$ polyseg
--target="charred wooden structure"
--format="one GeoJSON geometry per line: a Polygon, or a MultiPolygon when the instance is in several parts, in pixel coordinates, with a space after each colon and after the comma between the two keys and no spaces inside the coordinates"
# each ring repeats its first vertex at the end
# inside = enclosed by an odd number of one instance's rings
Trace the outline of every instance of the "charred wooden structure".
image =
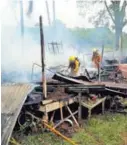
{"type": "Polygon", "coordinates": [[[82,111],[81,107],[86,107],[88,110],[88,118],[90,118],[92,109],[96,107],[97,105],[102,104],[102,114],[105,110],[105,101],[110,100],[109,110],[120,111],[122,112],[124,109],[124,107],[120,101],[121,98],[127,98],[127,83],[104,82],[99,82],[90,78],[85,76],[73,77],[66,76],[59,73],[55,74],[50,81],[46,81],[45,71],[44,54],[44,41],[42,25],[42,19],[40,16],[40,29],[41,43],[41,47],[42,77],[42,81],[38,83],[30,84],[3,84],[2,87],[2,128],[2,145],[8,144],[14,127],[15,125],[16,130],[21,131],[21,127],[24,130],[28,128],[33,129],[34,127],[35,131],[38,127],[40,127],[40,122],[45,120],[46,121],[52,123],[53,128],[56,128],[65,121],[70,118],[72,118],[74,123],[79,127],[79,121],[82,117],[81,113],[82,111]],[[54,114],[59,110],[59,116],[54,114]],[[72,108],[71,105],[76,104],[76,107],[72,108]]]}
{"type": "Polygon", "coordinates": [[[46,120],[53,123],[54,128],[58,127],[62,123],[68,119],[72,118],[75,124],[79,126],[78,120],[81,119],[81,115],[82,107],[88,108],[89,119],[91,115],[91,110],[96,106],[102,103],[102,113],[104,113],[105,105],[105,101],[110,98],[111,103],[110,110],[114,102],[115,107],[118,110],[121,104],[118,101],[119,97],[127,98],[127,84],[122,84],[102,82],[101,83],[95,82],[90,82],[80,78],[71,78],[67,76],[64,76],[60,74],[55,74],[52,81],[47,82],[47,98],[44,98],[42,84],[42,82],[35,84],[14,84],[2,85],[2,141],[3,145],[8,143],[10,137],[13,130],[15,124],[21,127],[27,128],[28,127],[33,127],[39,123],[35,118],[45,119],[46,120]],[[69,106],[76,103],[78,107],[74,110],[69,106]],[[55,112],[59,109],[59,118],[55,117],[55,112]],[[69,114],[65,114],[64,111],[65,107],[69,114]],[[27,126],[25,125],[27,121],[27,126]],[[17,124],[16,122],[17,119],[17,124]]]}

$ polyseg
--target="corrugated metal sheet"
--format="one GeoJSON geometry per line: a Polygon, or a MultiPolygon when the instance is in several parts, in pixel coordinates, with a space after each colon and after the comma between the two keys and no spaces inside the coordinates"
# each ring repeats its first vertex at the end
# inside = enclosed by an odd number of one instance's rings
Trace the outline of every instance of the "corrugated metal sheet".
{"type": "Polygon", "coordinates": [[[4,145],[8,144],[9,139],[13,130],[15,123],[19,114],[23,104],[24,104],[26,98],[28,93],[32,90],[33,86],[29,84],[3,84],[1,87],[1,128],[2,140],[2,145],[4,145]]]}
{"type": "Polygon", "coordinates": [[[121,89],[122,88],[123,89],[127,89],[127,83],[121,83],[107,82],[96,82],[98,81],[94,82],[90,82],[79,80],[73,79],[75,78],[71,78],[67,76],[65,76],[57,73],[53,76],[53,80],[54,79],[65,82],[69,83],[82,84],[85,86],[87,85],[88,86],[103,86],[112,88],[116,88],[121,89]]]}
{"type": "Polygon", "coordinates": [[[87,86],[85,85],[90,86],[94,86],[92,85],[97,86],[105,86],[105,84],[104,83],[92,82],[85,81],[81,80],[78,80],[74,78],[69,78],[71,77],[63,75],[58,73],[57,73],[51,78],[62,82],[64,82],[74,84],[81,84],[87,86]]]}

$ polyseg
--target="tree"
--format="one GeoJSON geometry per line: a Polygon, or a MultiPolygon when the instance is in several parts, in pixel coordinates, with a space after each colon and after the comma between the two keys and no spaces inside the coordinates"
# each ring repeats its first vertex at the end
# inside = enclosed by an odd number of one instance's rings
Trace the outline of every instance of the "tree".
{"type": "MultiPolygon", "coordinates": [[[[123,29],[127,23],[127,1],[123,0],[125,1],[123,3],[121,7],[121,2],[117,0],[118,1],[112,0],[110,2],[110,4],[108,4],[106,0],[104,1],[97,1],[87,2],[89,3],[89,7],[90,7],[92,3],[92,8],[94,4],[95,5],[99,4],[103,5],[102,9],[99,10],[96,14],[96,16],[93,16],[89,18],[89,21],[94,23],[96,27],[97,26],[104,25],[109,26],[110,22],[111,19],[112,23],[112,27],[115,31],[115,46],[117,50],[120,47],[119,44],[122,34],[123,29]]],[[[83,2],[79,7],[81,8],[84,9],[83,2]]],[[[84,13],[83,9],[82,11],[81,15],[83,15],[83,11],[84,13]]],[[[87,6],[87,8],[86,11],[88,8],[87,6]]]]}
{"type": "Polygon", "coordinates": [[[126,14],[127,1],[124,1],[122,7],[120,7],[120,1],[114,1],[112,0],[111,3],[112,4],[108,7],[106,0],[104,3],[107,10],[109,14],[109,15],[111,18],[113,22],[115,30],[115,36],[116,38],[115,37],[116,44],[115,42],[116,46],[117,50],[120,46],[119,45],[120,39],[123,39],[121,38],[122,36],[122,31],[124,27],[127,23],[126,14]]]}

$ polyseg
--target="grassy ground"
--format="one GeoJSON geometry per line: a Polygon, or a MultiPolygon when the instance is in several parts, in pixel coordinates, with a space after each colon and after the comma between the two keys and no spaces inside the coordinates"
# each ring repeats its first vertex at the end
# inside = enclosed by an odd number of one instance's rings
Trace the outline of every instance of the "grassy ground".
{"type": "MultiPolygon", "coordinates": [[[[102,115],[92,117],[90,121],[84,121],[82,128],[78,130],[75,134],[73,134],[72,140],[73,140],[79,144],[77,145],[127,145],[127,116],[122,115],[118,114],[114,115],[115,114],[108,114],[101,116],[102,115]]],[[[26,137],[22,142],[22,145],[70,145],[61,138],[51,133],[43,133],[43,134],[31,136],[26,137]]]]}

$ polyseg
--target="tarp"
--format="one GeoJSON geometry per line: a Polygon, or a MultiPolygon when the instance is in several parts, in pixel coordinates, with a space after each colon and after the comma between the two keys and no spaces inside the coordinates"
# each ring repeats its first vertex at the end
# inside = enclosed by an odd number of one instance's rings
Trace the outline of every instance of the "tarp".
{"type": "Polygon", "coordinates": [[[118,66],[120,71],[121,71],[123,76],[126,78],[127,78],[127,64],[121,64],[118,66]]]}

